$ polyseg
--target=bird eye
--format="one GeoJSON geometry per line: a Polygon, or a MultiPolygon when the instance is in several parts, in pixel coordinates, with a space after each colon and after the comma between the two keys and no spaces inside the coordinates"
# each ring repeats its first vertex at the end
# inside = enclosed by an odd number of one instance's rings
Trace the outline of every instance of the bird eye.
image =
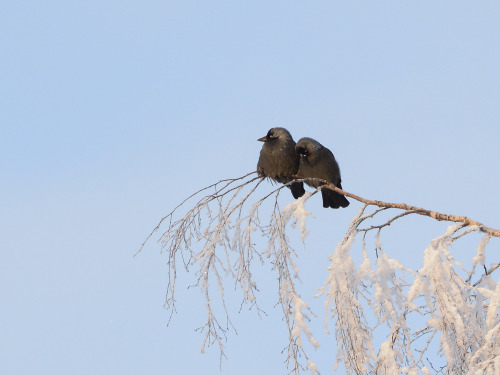
{"type": "Polygon", "coordinates": [[[269,138],[275,138],[275,137],[272,131],[270,130],[267,135],[266,137],[269,138]]]}
{"type": "Polygon", "coordinates": [[[301,147],[297,148],[297,153],[302,156],[307,156],[308,154],[308,153],[307,149],[303,148],[304,147],[301,147]]]}

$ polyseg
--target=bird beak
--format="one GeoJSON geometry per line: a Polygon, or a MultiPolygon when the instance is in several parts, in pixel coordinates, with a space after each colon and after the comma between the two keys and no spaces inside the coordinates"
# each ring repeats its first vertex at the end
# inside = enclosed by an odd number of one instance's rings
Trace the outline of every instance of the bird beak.
{"type": "Polygon", "coordinates": [[[264,142],[268,140],[267,136],[265,136],[263,137],[258,139],[257,141],[259,141],[264,142]]]}

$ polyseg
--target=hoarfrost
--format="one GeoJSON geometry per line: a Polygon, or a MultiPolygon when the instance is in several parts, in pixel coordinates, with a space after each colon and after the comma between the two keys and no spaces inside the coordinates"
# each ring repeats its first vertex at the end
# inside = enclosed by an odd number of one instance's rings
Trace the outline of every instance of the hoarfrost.
{"type": "MultiPolygon", "coordinates": [[[[449,219],[450,215],[440,214],[401,204],[368,203],[360,198],[365,203],[351,223],[344,237],[328,258],[327,277],[317,296],[325,299],[324,328],[327,334],[333,325],[337,347],[335,369],[342,362],[349,374],[423,374],[440,373],[500,374],[500,282],[493,280],[492,273],[500,267],[500,262],[487,265],[486,248],[492,236],[499,237],[498,231],[466,218],[449,219]],[[441,220],[460,221],[447,228],[445,233],[431,241],[423,253],[422,267],[415,271],[389,256],[390,252],[382,248],[381,231],[396,220],[411,214],[421,214],[425,211],[425,215],[441,220]],[[479,243],[469,272],[454,256],[452,247],[456,241],[472,232],[486,233],[479,243]],[[404,209],[386,222],[363,227],[370,220],[390,208],[404,209]],[[366,233],[376,231],[374,252],[367,251],[366,233]],[[354,246],[356,237],[361,238],[361,249],[354,246]],[[381,207],[366,213],[371,205],[381,207]]],[[[298,292],[295,284],[299,277],[299,258],[287,234],[289,229],[298,227],[303,244],[309,233],[306,227],[307,218],[313,215],[305,207],[307,201],[313,194],[309,193],[279,209],[278,197],[283,185],[249,205],[249,199],[263,180],[259,178],[247,178],[250,174],[237,179],[223,180],[190,196],[161,221],[152,233],[166,220],[169,226],[160,238],[162,249],[167,255],[168,281],[165,306],[170,312],[170,319],[176,310],[175,297],[178,270],[195,271],[194,286],[203,293],[207,321],[197,330],[203,334],[202,351],[212,344],[217,344],[223,359],[228,330],[234,330],[226,300],[226,287],[231,286],[241,294],[240,307],[247,304],[260,315],[257,284],[252,271],[256,263],[270,262],[278,280],[277,297],[288,332],[288,341],[284,351],[286,365],[290,373],[298,374],[302,371],[319,373],[317,366],[309,357],[304,348],[303,336],[317,349],[319,345],[309,324],[316,316],[298,292]],[[174,219],[174,213],[188,200],[209,188],[214,191],[200,199],[179,219],[174,219]],[[273,202],[263,210],[271,211],[265,223],[260,217],[264,202],[273,202]],[[265,249],[257,248],[255,238],[258,234],[266,239],[265,249]]]]}
{"type": "Polygon", "coordinates": [[[295,227],[298,221],[301,235],[302,242],[305,243],[306,238],[309,233],[306,228],[306,220],[308,215],[313,217],[312,213],[305,208],[305,203],[310,196],[311,196],[311,192],[306,192],[303,196],[297,199],[293,202],[285,206],[283,210],[284,220],[287,222],[292,214],[294,218],[293,227],[295,227]]]}

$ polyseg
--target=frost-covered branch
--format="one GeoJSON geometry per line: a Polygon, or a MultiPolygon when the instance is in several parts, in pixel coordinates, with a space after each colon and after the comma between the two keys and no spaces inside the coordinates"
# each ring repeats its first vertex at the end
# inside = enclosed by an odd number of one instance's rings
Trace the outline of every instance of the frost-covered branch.
{"type": "Polygon", "coordinates": [[[487,327],[485,311],[498,311],[500,299],[493,298],[492,289],[497,289],[498,283],[492,282],[490,274],[500,266],[497,262],[487,268],[485,264],[485,247],[496,231],[472,220],[450,215],[435,214],[431,211],[408,205],[394,204],[377,204],[362,198],[364,205],[352,222],[346,235],[330,258],[329,276],[321,292],[326,298],[325,326],[334,320],[338,349],[337,360],[344,363],[349,373],[362,374],[374,373],[395,374],[416,372],[431,373],[424,360],[428,361],[430,348],[436,345],[435,338],[439,338],[440,356],[444,357],[445,363],[438,371],[430,361],[430,368],[436,372],[449,374],[464,373],[495,374],[500,371],[500,338],[498,334],[500,321],[497,313],[490,316],[491,326],[487,327]],[[433,240],[424,252],[423,267],[416,271],[406,268],[395,259],[391,259],[382,251],[381,230],[397,220],[416,213],[442,220],[458,221],[450,226],[444,235],[433,240]],[[478,231],[486,233],[478,246],[472,269],[468,272],[461,263],[455,260],[450,250],[454,242],[470,233],[478,231]],[[373,342],[373,330],[384,324],[388,326],[387,340],[379,345],[377,355],[369,344],[373,342]],[[365,248],[366,234],[374,229],[377,235],[375,243],[376,267],[373,267],[365,248]],[[354,239],[358,234],[362,234],[362,263],[357,269],[351,255],[354,239]],[[375,220],[383,211],[386,215],[391,208],[407,210],[377,224],[361,227],[368,220],[375,220]],[[378,322],[374,328],[367,325],[367,314],[374,314],[378,322]],[[471,281],[477,270],[481,265],[485,272],[475,284],[471,281]],[[407,322],[416,320],[427,325],[423,328],[413,327],[407,322]],[[366,214],[370,206],[382,207],[366,214]],[[480,288],[485,282],[488,288],[480,288]],[[417,317],[426,317],[423,321],[417,317]]]}
{"type": "MultiPolygon", "coordinates": [[[[323,298],[325,306],[324,325],[326,332],[333,329],[337,347],[337,365],[344,365],[348,374],[418,374],[444,373],[500,374],[500,283],[491,277],[500,266],[499,258],[488,264],[486,248],[492,238],[500,236],[500,231],[464,216],[449,215],[402,203],[390,203],[363,198],[330,185],[322,185],[363,203],[344,236],[330,256],[325,283],[316,297],[323,298]],[[422,254],[422,266],[418,269],[401,264],[382,245],[382,235],[394,222],[415,214],[452,223],[444,234],[432,240],[422,254]],[[451,248],[469,234],[478,232],[484,235],[470,257],[472,265],[468,268],[455,258],[451,248]],[[375,233],[374,252],[367,251],[368,233],[375,233]],[[360,239],[361,247],[356,247],[356,238],[360,239]]],[[[305,195],[280,208],[280,193],[286,184],[262,193],[263,180],[252,172],[239,178],[223,180],[199,190],[184,200],[158,223],[139,249],[162,227],[166,227],[158,239],[167,258],[168,276],[165,306],[170,313],[169,323],[175,311],[178,273],[181,269],[194,274],[189,288],[198,288],[203,294],[206,318],[198,330],[203,333],[202,350],[215,343],[219,348],[222,362],[229,331],[236,331],[232,318],[235,305],[238,312],[245,306],[259,314],[264,313],[259,301],[258,281],[254,272],[256,265],[269,262],[277,276],[276,297],[289,335],[283,352],[289,373],[298,374],[304,371],[319,373],[304,345],[304,337],[315,349],[319,346],[309,325],[310,320],[317,318],[307,303],[311,296],[301,297],[296,286],[300,283],[299,255],[289,235],[297,229],[304,244],[308,234],[306,223],[311,214],[306,208],[306,203],[317,191],[305,195]],[[229,298],[228,288],[232,288],[239,299],[229,298]]]]}
{"type": "Polygon", "coordinates": [[[282,185],[251,202],[250,198],[255,196],[263,178],[253,176],[253,172],[239,178],[223,180],[197,191],[182,202],[161,220],[141,246],[140,252],[145,244],[162,225],[166,224],[167,228],[160,237],[162,250],[167,253],[168,281],[165,306],[170,312],[169,323],[176,309],[177,273],[180,266],[188,272],[194,269],[196,277],[193,285],[202,291],[205,299],[206,321],[198,330],[204,334],[202,353],[208,345],[217,344],[220,350],[221,358],[225,357],[224,351],[228,330],[236,331],[230,316],[225,290],[230,285],[240,293],[239,310],[246,304],[260,314],[262,310],[257,301],[258,286],[253,274],[255,262],[262,263],[269,258],[278,277],[277,295],[289,333],[289,338],[285,352],[286,362],[290,373],[298,374],[304,368],[316,374],[316,366],[310,359],[303,348],[302,339],[304,335],[316,348],[317,344],[307,324],[309,317],[313,315],[305,301],[300,298],[295,286],[299,271],[295,261],[297,254],[291,245],[286,233],[289,227],[299,226],[303,241],[307,235],[306,218],[311,215],[304,206],[311,193],[307,194],[280,210],[278,200],[282,185]],[[256,233],[267,238],[267,246],[260,250],[255,243],[256,233]],[[266,212],[267,221],[261,221],[261,210],[266,212]],[[178,214],[184,208],[184,214],[178,214]]]}
{"type": "Polygon", "coordinates": [[[298,279],[299,269],[294,259],[298,256],[291,246],[286,234],[287,225],[293,217],[293,225],[299,222],[303,242],[308,234],[305,225],[306,217],[312,215],[304,207],[306,200],[310,197],[310,193],[306,193],[306,195],[289,204],[281,212],[276,199],[268,233],[268,246],[264,253],[272,259],[273,268],[278,274],[278,286],[279,304],[281,305],[288,332],[288,343],[285,349],[287,366],[291,373],[296,373],[305,368],[309,369],[313,374],[317,372],[315,364],[309,359],[302,345],[302,335],[303,333],[315,348],[319,346],[307,324],[310,315],[314,315],[305,302],[296,291],[294,280],[298,279]],[[306,366],[301,365],[300,357],[306,358],[306,366]]]}

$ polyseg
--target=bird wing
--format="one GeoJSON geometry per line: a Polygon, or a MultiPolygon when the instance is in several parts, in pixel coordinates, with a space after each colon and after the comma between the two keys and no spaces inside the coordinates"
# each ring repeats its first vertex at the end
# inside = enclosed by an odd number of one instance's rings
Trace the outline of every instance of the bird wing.
{"type": "Polygon", "coordinates": [[[326,180],[332,183],[337,186],[340,182],[340,170],[338,165],[333,154],[330,150],[326,148],[322,148],[321,150],[318,150],[317,161],[315,167],[315,171],[318,177],[326,180]]]}

